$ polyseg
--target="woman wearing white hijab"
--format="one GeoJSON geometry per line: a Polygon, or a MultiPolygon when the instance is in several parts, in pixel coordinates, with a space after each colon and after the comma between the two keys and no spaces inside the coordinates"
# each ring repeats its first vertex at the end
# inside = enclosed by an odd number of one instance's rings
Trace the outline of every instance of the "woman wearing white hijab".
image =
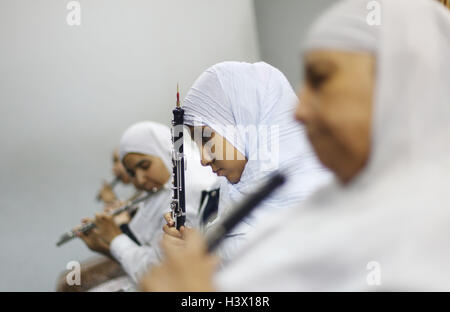
{"type": "Polygon", "coordinates": [[[185,254],[190,259],[182,263],[174,262],[171,246],[165,246],[168,256],[163,266],[154,269],[142,285],[148,290],[167,290],[273,290],[278,291],[327,290],[450,290],[450,248],[448,241],[450,218],[450,198],[448,194],[450,182],[450,80],[450,12],[436,1],[422,0],[381,0],[381,26],[368,26],[366,0],[340,1],[319,19],[309,34],[304,53],[306,80],[296,117],[307,126],[309,137],[321,161],[336,173],[337,180],[320,190],[307,201],[301,210],[281,218],[257,233],[232,263],[212,278],[214,270],[213,257],[205,253],[204,243],[196,233],[188,232],[185,254]],[[188,277],[193,270],[200,278],[193,284],[188,277]],[[178,284],[173,283],[170,272],[176,268],[178,284]]]}
{"type": "Polygon", "coordinates": [[[253,228],[269,219],[271,214],[275,214],[300,202],[322,184],[329,180],[329,174],[319,163],[308,142],[303,129],[294,119],[295,106],[298,100],[285,76],[277,69],[266,63],[223,62],[215,65],[205,71],[196,81],[187,94],[183,104],[185,113],[184,123],[190,127],[192,136],[202,150],[202,164],[210,166],[215,173],[226,178],[221,185],[220,190],[218,218],[208,226],[206,231],[212,227],[226,212],[228,208],[234,205],[251,192],[275,170],[283,170],[287,175],[288,183],[262,204],[258,211],[249,216],[233,232],[229,234],[218,252],[223,262],[228,261],[239,248],[253,228]]]}
{"type": "MultiPolygon", "coordinates": [[[[107,243],[110,254],[119,262],[130,277],[136,282],[148,267],[160,261],[159,242],[163,233],[162,228],[164,224],[163,213],[169,210],[172,193],[170,186],[172,182],[171,176],[172,168],[171,152],[172,148],[170,129],[164,125],[153,122],[138,122],[127,129],[120,140],[119,155],[136,188],[149,192],[156,189],[156,193],[143,203],[129,224],[130,231],[141,245],[136,244],[129,236],[122,234],[119,228],[105,215],[98,215],[95,221],[97,226],[91,235],[97,235],[107,243]]],[[[198,152],[190,149],[191,144],[185,144],[185,154],[189,163],[185,175],[187,224],[191,226],[197,226],[197,214],[202,190],[207,188],[215,182],[215,177],[199,165],[198,152]]]]}

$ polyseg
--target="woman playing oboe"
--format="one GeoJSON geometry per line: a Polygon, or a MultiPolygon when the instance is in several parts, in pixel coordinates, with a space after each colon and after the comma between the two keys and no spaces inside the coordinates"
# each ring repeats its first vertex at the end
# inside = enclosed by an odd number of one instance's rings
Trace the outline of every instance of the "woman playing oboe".
{"type": "MultiPolygon", "coordinates": [[[[279,70],[266,63],[225,62],[214,65],[203,73],[196,81],[186,96],[183,105],[185,112],[185,124],[190,127],[192,137],[200,148],[202,165],[211,167],[212,171],[224,178],[220,188],[218,222],[228,209],[254,190],[257,185],[275,170],[284,170],[288,182],[264,203],[261,207],[242,222],[225,240],[218,251],[223,262],[231,259],[251,230],[283,210],[302,201],[319,186],[329,180],[329,174],[320,164],[307,140],[303,127],[296,123],[293,116],[298,99],[286,78],[279,70]]],[[[165,216],[169,224],[165,228],[166,234],[175,237],[180,235],[172,226],[169,214],[165,216]]]]}

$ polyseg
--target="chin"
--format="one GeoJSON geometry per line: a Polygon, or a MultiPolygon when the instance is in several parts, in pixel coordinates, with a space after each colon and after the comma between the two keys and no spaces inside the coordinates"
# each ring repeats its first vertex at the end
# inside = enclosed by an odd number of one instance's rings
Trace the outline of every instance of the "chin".
{"type": "Polygon", "coordinates": [[[326,167],[330,169],[331,168],[334,161],[335,161],[336,151],[331,144],[327,144],[327,141],[323,139],[321,140],[316,140],[312,138],[311,137],[310,142],[313,148],[315,154],[321,163],[326,167]]]}
{"type": "Polygon", "coordinates": [[[236,184],[240,181],[240,177],[235,177],[231,175],[230,176],[226,176],[226,179],[232,184],[236,184]]]}

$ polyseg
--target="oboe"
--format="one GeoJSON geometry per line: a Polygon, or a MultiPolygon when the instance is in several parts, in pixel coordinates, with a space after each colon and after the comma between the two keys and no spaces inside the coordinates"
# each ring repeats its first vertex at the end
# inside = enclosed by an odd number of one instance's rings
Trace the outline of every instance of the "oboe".
{"type": "Polygon", "coordinates": [[[233,228],[237,225],[255,208],[285,182],[285,178],[281,173],[276,173],[257,191],[246,198],[239,204],[231,210],[229,214],[219,223],[206,233],[207,248],[209,252],[213,251],[233,228]]]}
{"type": "Polygon", "coordinates": [[[185,200],[185,167],[183,149],[183,133],[184,111],[181,107],[179,97],[179,90],[177,84],[177,98],[176,107],[173,111],[172,130],[172,140],[173,148],[172,152],[173,174],[173,192],[171,205],[172,215],[172,219],[174,220],[176,229],[178,229],[185,224],[186,215],[185,200]]]}
{"type": "MultiPolygon", "coordinates": [[[[95,224],[91,222],[82,225],[76,230],[72,230],[62,235],[56,244],[58,247],[62,245],[67,242],[68,242],[77,237],[77,233],[85,233],[94,228],[95,224]]],[[[146,200],[152,196],[153,194],[157,192],[156,188],[149,192],[144,196],[129,201],[120,207],[113,210],[109,214],[113,216],[118,215],[123,212],[132,210],[137,204],[146,200]]]]}
{"type": "MultiPolygon", "coordinates": [[[[115,185],[120,181],[120,178],[119,177],[115,177],[115,179],[113,181],[108,184],[111,189],[114,189],[115,185]]],[[[101,201],[101,192],[97,195],[97,198],[96,196],[97,201],[101,201]]]]}

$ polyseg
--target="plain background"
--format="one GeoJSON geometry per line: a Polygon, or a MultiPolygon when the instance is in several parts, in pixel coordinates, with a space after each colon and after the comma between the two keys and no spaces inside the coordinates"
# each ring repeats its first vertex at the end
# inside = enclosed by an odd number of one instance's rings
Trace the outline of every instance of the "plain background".
{"type": "MultiPolygon", "coordinates": [[[[299,45],[306,29],[317,14],[333,0],[111,0],[81,0],[81,26],[68,26],[66,22],[68,0],[0,0],[0,274],[0,291],[53,291],[58,276],[72,260],[81,261],[94,255],[78,240],[59,248],[54,245],[60,234],[77,224],[82,217],[89,216],[102,208],[94,199],[103,179],[111,179],[111,154],[125,128],[136,121],[153,120],[168,124],[175,101],[176,83],[180,84],[182,97],[201,72],[217,62],[231,60],[252,62],[263,60],[281,69],[296,89],[300,80],[299,45]]],[[[119,194],[129,194],[131,189],[119,189],[119,194]]]]}

